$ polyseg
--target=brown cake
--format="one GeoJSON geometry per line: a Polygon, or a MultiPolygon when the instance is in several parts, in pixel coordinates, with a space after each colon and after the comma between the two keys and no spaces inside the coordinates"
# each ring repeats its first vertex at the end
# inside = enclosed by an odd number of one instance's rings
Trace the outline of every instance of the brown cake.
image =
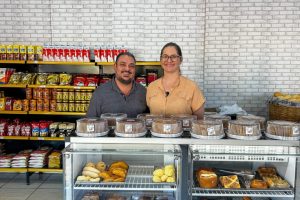
{"type": "Polygon", "coordinates": [[[140,119],[144,120],[145,122],[146,127],[149,129],[152,127],[152,123],[154,119],[163,118],[163,115],[159,114],[154,114],[145,113],[137,115],[137,118],[140,119]]]}
{"type": "Polygon", "coordinates": [[[116,127],[115,131],[119,133],[130,134],[136,134],[146,132],[145,124],[143,120],[139,119],[132,119],[126,118],[121,120],[120,120],[116,122],[116,127]]]}
{"type": "Polygon", "coordinates": [[[177,114],[175,115],[174,115],[169,116],[173,119],[180,120],[182,122],[182,126],[183,130],[191,130],[192,125],[192,121],[197,120],[197,116],[196,115],[182,114],[177,114]]]}
{"type": "Polygon", "coordinates": [[[103,119],[91,118],[83,118],[76,121],[76,133],[85,134],[100,133],[107,132],[108,130],[107,120],[103,119]]]}
{"type": "Polygon", "coordinates": [[[268,121],[267,126],[267,133],[272,135],[286,137],[299,137],[300,133],[300,123],[285,121],[273,120],[275,121],[268,121]]]}
{"type": "Polygon", "coordinates": [[[127,117],[127,114],[121,113],[103,113],[105,114],[101,114],[101,118],[103,119],[107,119],[109,128],[114,129],[116,125],[116,121],[123,119],[127,117]]]}
{"type": "Polygon", "coordinates": [[[150,131],[160,134],[177,134],[182,132],[182,128],[181,121],[176,120],[174,119],[165,118],[161,119],[155,119],[152,124],[152,130],[150,131]]]}
{"type": "Polygon", "coordinates": [[[192,124],[192,133],[195,134],[205,136],[212,136],[223,135],[224,133],[222,121],[218,120],[194,120],[192,124]]]}
{"type": "Polygon", "coordinates": [[[228,123],[230,119],[231,121],[231,117],[229,116],[217,114],[213,115],[208,115],[206,116],[205,114],[204,119],[207,120],[221,120],[223,124],[223,128],[226,129],[228,129],[228,123]]]}
{"type": "Polygon", "coordinates": [[[252,115],[237,115],[237,120],[251,120],[259,123],[260,124],[260,128],[261,130],[265,130],[266,126],[265,127],[266,119],[264,117],[252,115]]]}
{"type": "Polygon", "coordinates": [[[199,186],[203,188],[216,188],[218,183],[218,177],[214,171],[214,170],[207,168],[201,168],[197,170],[196,175],[199,186]]]}
{"type": "Polygon", "coordinates": [[[254,121],[240,120],[235,120],[233,121],[229,121],[228,126],[228,134],[242,136],[256,136],[260,135],[260,127],[259,123],[254,121]]]}

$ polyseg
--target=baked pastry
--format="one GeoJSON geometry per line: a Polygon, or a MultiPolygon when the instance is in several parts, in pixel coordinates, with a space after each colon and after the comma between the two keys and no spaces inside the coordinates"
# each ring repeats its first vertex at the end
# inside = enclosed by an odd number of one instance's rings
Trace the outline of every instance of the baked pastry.
{"type": "Polygon", "coordinates": [[[286,137],[298,137],[300,134],[300,123],[285,121],[273,120],[275,121],[268,121],[267,124],[267,133],[272,135],[286,137]]]}
{"type": "Polygon", "coordinates": [[[258,122],[260,124],[260,128],[261,130],[265,130],[266,129],[265,122],[266,124],[266,120],[265,118],[261,116],[252,115],[248,114],[250,115],[237,115],[237,120],[248,120],[258,122]]]}
{"type": "Polygon", "coordinates": [[[137,118],[140,119],[144,120],[145,124],[147,129],[151,129],[153,120],[156,119],[163,118],[163,115],[158,114],[154,114],[145,113],[137,115],[137,118]]]}
{"type": "Polygon", "coordinates": [[[123,168],[110,168],[110,172],[113,174],[123,178],[125,178],[127,173],[127,170],[123,168]]]}
{"type": "Polygon", "coordinates": [[[196,120],[192,122],[192,133],[195,134],[205,136],[215,136],[222,135],[224,134],[223,125],[222,121],[218,120],[196,120]]]}
{"type": "Polygon", "coordinates": [[[128,170],[129,167],[127,163],[123,161],[115,161],[117,162],[113,162],[110,166],[109,169],[114,168],[122,168],[128,170]]]}
{"type": "Polygon", "coordinates": [[[126,200],[126,197],[115,194],[110,194],[112,195],[106,195],[108,196],[104,199],[107,200],[126,200]]]}
{"type": "Polygon", "coordinates": [[[241,188],[238,177],[237,175],[231,175],[227,176],[221,176],[220,178],[220,182],[224,188],[241,188]]]}
{"type": "Polygon", "coordinates": [[[249,197],[243,197],[242,200],[251,200],[251,198],[249,197]]]}
{"type": "Polygon", "coordinates": [[[182,132],[182,126],[181,121],[173,119],[165,118],[161,118],[163,119],[155,119],[152,124],[152,130],[150,131],[160,134],[177,134],[182,132]]]}
{"type": "Polygon", "coordinates": [[[146,129],[144,121],[140,119],[134,119],[124,118],[126,119],[122,119],[116,122],[116,127],[115,131],[119,133],[130,134],[136,134],[146,132],[146,129]]]}
{"type": "Polygon", "coordinates": [[[250,184],[250,188],[260,189],[264,189],[268,188],[268,185],[267,184],[264,180],[254,179],[252,180],[251,180],[250,184]]]}
{"type": "Polygon", "coordinates": [[[96,164],[95,168],[99,170],[100,171],[104,171],[106,169],[106,165],[103,161],[100,161],[96,164]]]}
{"type": "Polygon", "coordinates": [[[268,176],[277,176],[277,172],[275,168],[273,167],[259,167],[257,170],[258,172],[261,177],[268,176]]]}
{"type": "Polygon", "coordinates": [[[94,192],[90,193],[92,192],[90,192],[85,194],[84,195],[81,200],[100,200],[99,195],[98,193],[94,192]]]}
{"type": "Polygon", "coordinates": [[[204,115],[204,120],[221,120],[223,124],[223,128],[226,129],[228,129],[228,123],[231,119],[231,117],[229,116],[217,114],[213,114],[211,115],[204,115]]]}
{"type": "Polygon", "coordinates": [[[233,121],[229,121],[228,126],[228,133],[232,135],[245,136],[259,136],[260,134],[260,127],[259,123],[254,121],[240,120],[237,120],[233,121]]]}
{"type": "Polygon", "coordinates": [[[110,129],[114,129],[116,125],[116,121],[123,119],[127,117],[127,114],[121,113],[103,113],[105,114],[101,114],[101,119],[106,119],[108,121],[108,125],[110,129]]]}
{"type": "Polygon", "coordinates": [[[197,120],[197,116],[196,115],[182,114],[177,114],[169,116],[173,119],[179,120],[181,121],[183,130],[191,130],[192,126],[192,121],[197,120]]]}
{"type": "Polygon", "coordinates": [[[90,118],[83,118],[76,121],[76,133],[82,134],[86,134],[86,136],[90,136],[94,133],[103,133],[108,131],[108,127],[107,120],[102,119],[90,118]]]}
{"type": "Polygon", "coordinates": [[[216,188],[218,183],[218,178],[216,174],[212,169],[206,168],[201,168],[197,170],[196,174],[197,180],[199,184],[200,187],[205,188],[216,188]]]}

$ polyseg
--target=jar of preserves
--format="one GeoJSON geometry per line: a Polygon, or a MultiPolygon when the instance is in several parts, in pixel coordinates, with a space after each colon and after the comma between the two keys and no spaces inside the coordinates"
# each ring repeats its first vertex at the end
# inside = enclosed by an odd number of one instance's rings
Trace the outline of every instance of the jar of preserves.
{"type": "Polygon", "coordinates": [[[50,103],[50,111],[52,112],[56,112],[56,100],[51,100],[50,103]]]}
{"type": "Polygon", "coordinates": [[[81,101],[85,101],[86,99],[86,90],[82,90],[80,94],[80,99],[81,101]]]}
{"type": "Polygon", "coordinates": [[[73,89],[70,89],[69,92],[69,98],[68,96],[69,100],[70,101],[74,101],[75,99],[75,94],[73,89]]]}
{"type": "Polygon", "coordinates": [[[63,110],[63,103],[61,102],[56,102],[56,111],[58,112],[62,112],[63,110]]]}
{"type": "Polygon", "coordinates": [[[37,100],[42,99],[43,99],[43,88],[37,88],[36,95],[36,99],[39,99],[37,100]]]}
{"type": "Polygon", "coordinates": [[[49,111],[50,104],[50,100],[48,99],[44,99],[43,110],[44,111],[49,111]]]}
{"type": "Polygon", "coordinates": [[[80,101],[76,101],[75,104],[75,112],[82,112],[80,111],[81,109],[81,105],[80,101]]]}
{"type": "Polygon", "coordinates": [[[27,99],[23,99],[22,101],[22,105],[23,111],[29,111],[29,100],[27,99]]]}
{"type": "Polygon", "coordinates": [[[75,112],[75,105],[74,101],[69,101],[69,112],[75,112]]]}
{"type": "Polygon", "coordinates": [[[38,99],[37,102],[37,111],[43,111],[43,99],[38,99]]]}
{"type": "Polygon", "coordinates": [[[90,100],[92,97],[93,91],[91,90],[87,90],[86,95],[86,99],[84,100],[89,101],[90,101],[90,100]]]}
{"type": "Polygon", "coordinates": [[[43,91],[43,98],[46,99],[50,99],[50,89],[46,88],[44,88],[43,91]]]}
{"type": "Polygon", "coordinates": [[[69,99],[69,94],[68,89],[64,89],[62,92],[62,100],[64,101],[68,101],[69,99]]]}
{"type": "Polygon", "coordinates": [[[57,89],[53,89],[51,90],[52,94],[52,98],[51,99],[57,100],[57,89]]]}
{"type": "Polygon", "coordinates": [[[75,90],[75,94],[74,92],[75,97],[75,101],[80,101],[81,97],[81,91],[79,90],[75,90]]]}
{"type": "Polygon", "coordinates": [[[63,94],[62,89],[57,89],[56,92],[56,100],[58,101],[62,101],[63,99],[63,94]]]}
{"type": "Polygon", "coordinates": [[[32,88],[26,88],[26,99],[30,100],[31,98],[32,100],[32,88]]]}
{"type": "Polygon", "coordinates": [[[64,112],[68,112],[69,110],[69,103],[67,102],[63,102],[62,105],[62,111],[64,112]]]}
{"type": "Polygon", "coordinates": [[[35,99],[31,99],[30,102],[30,111],[36,111],[37,109],[37,100],[35,99]]]}

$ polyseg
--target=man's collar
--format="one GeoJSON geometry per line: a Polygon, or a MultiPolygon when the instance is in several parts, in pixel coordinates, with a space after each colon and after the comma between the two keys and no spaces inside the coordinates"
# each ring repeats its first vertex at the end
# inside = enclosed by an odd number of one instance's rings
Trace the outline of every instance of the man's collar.
{"type": "MultiPolygon", "coordinates": [[[[112,89],[122,94],[122,92],[119,88],[117,84],[115,79],[117,78],[114,76],[113,76],[111,81],[112,83],[112,89]]],[[[131,94],[136,88],[136,83],[134,79],[132,82],[132,88],[130,92],[131,94]]]]}

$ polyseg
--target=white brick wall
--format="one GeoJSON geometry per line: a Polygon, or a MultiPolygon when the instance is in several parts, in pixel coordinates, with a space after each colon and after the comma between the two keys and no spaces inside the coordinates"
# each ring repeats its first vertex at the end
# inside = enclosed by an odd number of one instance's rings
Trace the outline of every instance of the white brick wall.
{"type": "Polygon", "coordinates": [[[160,50],[164,44],[170,41],[176,42],[182,47],[184,60],[181,68],[183,74],[196,81],[204,90],[207,101],[207,108],[236,102],[249,112],[261,114],[265,114],[266,109],[265,102],[266,98],[275,91],[292,92],[300,92],[300,5],[298,0],[203,0],[81,0],[11,0],[0,2],[0,43],[47,44],[68,44],[94,46],[94,45],[109,44],[125,45],[135,54],[138,60],[159,60],[160,50]]]}

